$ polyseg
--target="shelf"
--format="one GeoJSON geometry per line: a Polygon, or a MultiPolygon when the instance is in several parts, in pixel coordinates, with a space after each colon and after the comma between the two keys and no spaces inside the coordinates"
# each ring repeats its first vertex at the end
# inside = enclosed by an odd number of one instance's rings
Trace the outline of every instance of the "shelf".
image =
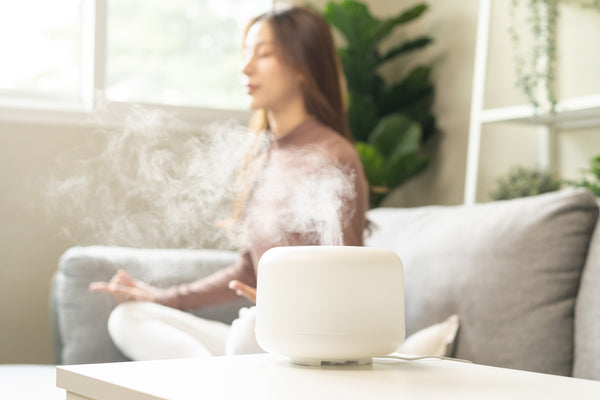
{"type": "Polygon", "coordinates": [[[524,105],[487,109],[483,107],[485,87],[488,50],[491,19],[492,0],[479,0],[473,80],[466,173],[465,178],[464,204],[469,205],[476,203],[482,132],[482,128],[485,124],[496,123],[513,123],[528,124],[537,128],[538,144],[538,167],[545,169],[553,169],[557,159],[557,150],[558,142],[556,138],[558,132],[566,130],[600,127],[600,94],[589,95],[564,99],[559,102],[554,113],[545,110],[536,110],[532,105],[524,105]]]}
{"type": "Polygon", "coordinates": [[[536,114],[533,106],[529,105],[524,105],[487,109],[481,111],[480,119],[481,123],[489,123],[510,122],[537,125],[544,125],[559,129],[572,129],[593,127],[600,126],[600,95],[585,96],[570,98],[560,101],[557,105],[555,113],[543,112],[536,114]]]}

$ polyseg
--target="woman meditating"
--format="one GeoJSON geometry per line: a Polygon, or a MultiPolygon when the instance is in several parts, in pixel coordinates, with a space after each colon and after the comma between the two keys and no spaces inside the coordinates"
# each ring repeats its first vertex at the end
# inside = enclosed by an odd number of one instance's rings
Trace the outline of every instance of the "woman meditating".
{"type": "MultiPolygon", "coordinates": [[[[256,110],[250,127],[258,138],[239,174],[243,185],[238,194],[231,220],[233,225],[243,226],[245,240],[238,262],[211,275],[193,282],[162,289],[131,278],[121,270],[108,282],[95,282],[90,285],[90,290],[110,293],[120,304],[113,312],[109,320],[109,331],[114,342],[125,355],[136,360],[259,352],[250,327],[253,310],[244,308],[232,326],[216,321],[211,321],[183,312],[233,300],[241,295],[255,301],[258,261],[265,251],[276,246],[332,244],[362,246],[368,206],[368,187],[359,157],[354,148],[346,120],[343,97],[343,80],[331,33],[326,21],[315,12],[299,6],[276,9],[252,19],[247,26],[243,38],[243,74],[252,109],[256,110]],[[321,212],[312,206],[302,210],[289,192],[299,185],[306,196],[334,189],[312,179],[312,174],[337,170],[350,184],[343,193],[333,193],[340,198],[339,213],[330,215],[329,225],[339,228],[340,237],[336,241],[335,234],[302,230],[290,223],[300,212],[304,216],[321,212]]],[[[313,218],[317,225],[321,225],[323,214],[313,218]]]]}

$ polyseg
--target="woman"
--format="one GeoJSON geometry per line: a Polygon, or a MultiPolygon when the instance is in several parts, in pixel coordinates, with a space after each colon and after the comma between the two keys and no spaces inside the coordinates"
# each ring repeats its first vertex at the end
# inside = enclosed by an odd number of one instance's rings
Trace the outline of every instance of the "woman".
{"type": "MultiPolygon", "coordinates": [[[[289,205],[289,190],[281,190],[283,182],[312,182],[303,178],[308,172],[321,171],[333,166],[340,168],[352,184],[352,196],[342,196],[342,213],[334,216],[342,234],[339,244],[359,246],[363,244],[363,234],[368,206],[368,188],[360,160],[352,144],[344,109],[340,69],[329,27],[321,16],[303,7],[295,6],[274,10],[250,20],[244,35],[243,48],[245,81],[252,109],[257,110],[250,126],[259,135],[265,135],[266,146],[259,149],[243,170],[254,178],[239,195],[233,219],[252,228],[238,262],[212,275],[194,282],[165,289],[156,288],[131,278],[120,270],[109,283],[95,282],[90,285],[90,290],[110,293],[120,302],[125,302],[114,311],[109,322],[110,335],[124,353],[134,359],[166,358],[207,354],[224,354],[230,327],[219,322],[204,320],[188,314],[177,313],[174,309],[189,310],[232,300],[241,295],[254,301],[258,260],[267,249],[282,245],[314,245],[325,244],[321,237],[297,229],[287,223],[298,211],[289,205]],[[298,157],[299,153],[305,155],[318,152],[320,161],[316,163],[305,157],[298,157]],[[150,332],[159,325],[160,336],[153,345],[150,332]],[[140,335],[149,342],[140,347],[140,335]],[[130,308],[137,303],[135,312],[122,311],[130,308]],[[172,336],[168,346],[164,343],[167,335],[172,336]],[[146,303],[129,302],[135,299],[146,303]]],[[[239,314],[250,314],[250,310],[244,310],[239,314]]]]}

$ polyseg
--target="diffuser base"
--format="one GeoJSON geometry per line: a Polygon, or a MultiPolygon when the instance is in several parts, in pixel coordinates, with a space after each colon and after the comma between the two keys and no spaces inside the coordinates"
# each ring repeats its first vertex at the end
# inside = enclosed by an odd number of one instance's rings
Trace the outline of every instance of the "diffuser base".
{"type": "Polygon", "coordinates": [[[290,363],[298,365],[307,366],[359,366],[372,364],[372,358],[366,358],[355,360],[323,360],[317,359],[295,358],[290,358],[290,363]]]}

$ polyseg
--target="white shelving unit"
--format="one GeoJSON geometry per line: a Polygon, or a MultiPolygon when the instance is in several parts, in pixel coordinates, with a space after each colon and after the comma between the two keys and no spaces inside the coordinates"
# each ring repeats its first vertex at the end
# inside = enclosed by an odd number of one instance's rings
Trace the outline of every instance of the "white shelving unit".
{"type": "Polygon", "coordinates": [[[479,165],[480,144],[483,125],[491,123],[506,122],[534,125],[538,127],[538,164],[540,168],[547,169],[552,168],[556,157],[556,133],[561,130],[600,126],[600,94],[564,99],[559,101],[556,107],[555,113],[536,113],[532,105],[525,105],[488,109],[483,109],[483,100],[484,96],[492,0],[480,0],[479,5],[472,96],[464,196],[465,205],[474,204],[476,200],[479,165]]]}

